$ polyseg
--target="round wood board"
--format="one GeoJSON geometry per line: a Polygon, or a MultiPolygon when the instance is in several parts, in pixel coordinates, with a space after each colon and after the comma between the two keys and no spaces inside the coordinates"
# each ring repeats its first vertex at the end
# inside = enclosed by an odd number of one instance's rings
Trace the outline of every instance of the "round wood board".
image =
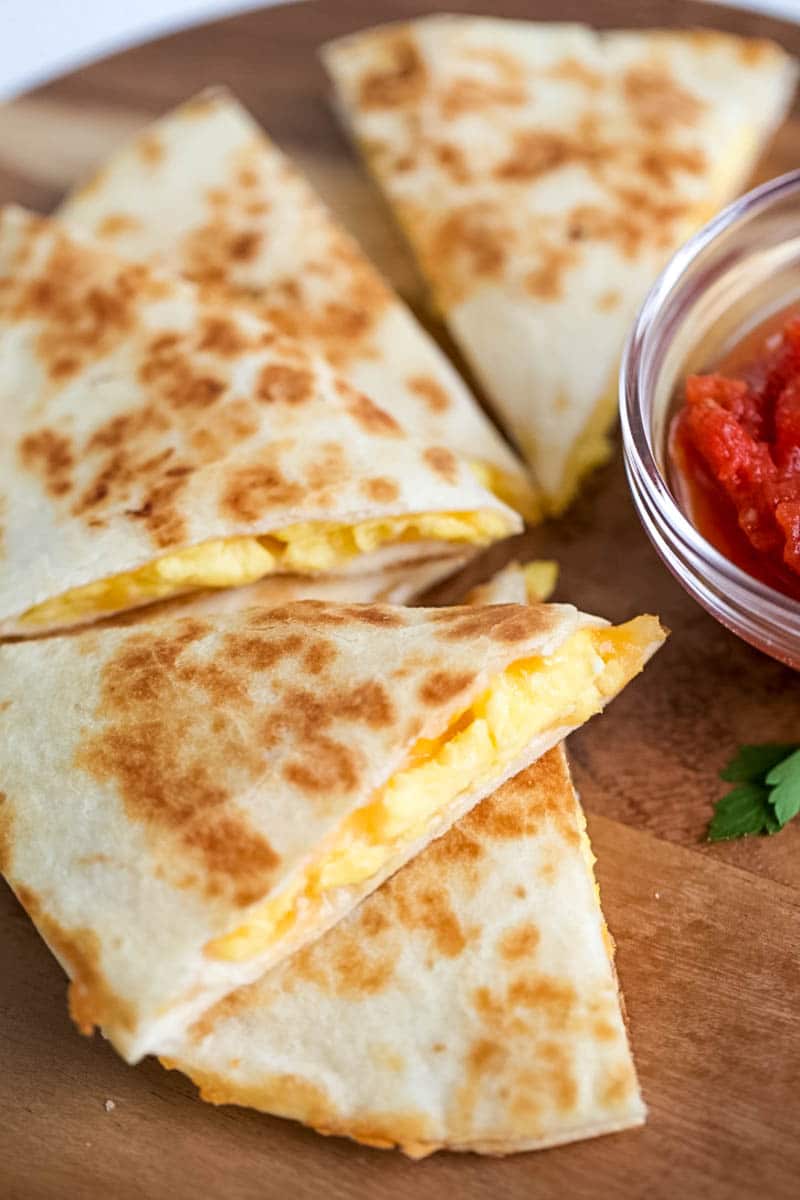
{"type": "MultiPolygon", "coordinates": [[[[238,1200],[318,1197],[496,1197],[649,1198],[795,1196],[800,1166],[800,1041],[795,1006],[800,938],[800,824],[772,837],[710,847],[701,840],[719,790],[717,771],[740,741],[797,739],[800,687],[797,676],[733,638],[691,601],[663,568],[637,523],[618,452],[565,518],[496,549],[476,568],[483,576],[512,556],[557,558],[563,567],[557,597],[618,620],[640,611],[658,612],[673,634],[665,650],[604,717],[569,740],[575,775],[589,818],[607,917],[618,942],[618,964],[650,1118],[643,1130],[504,1160],[442,1154],[422,1163],[313,1134],[297,1125],[244,1110],[204,1106],[188,1081],[153,1062],[127,1068],[103,1041],[78,1038],[66,1017],[64,977],[6,887],[0,884],[0,1196],[10,1200],[159,1197],[238,1200]]],[[[422,316],[421,288],[404,245],[333,118],[315,49],[324,41],[367,25],[431,11],[421,0],[321,0],[247,14],[149,43],[82,69],[0,108],[0,198],[48,211],[64,190],[145,121],[210,83],[228,83],[302,168],[396,286],[422,316]]],[[[775,38],[800,55],[800,27],[712,5],[666,0],[507,0],[497,5],[460,0],[456,9],[528,18],[588,21],[599,26],[703,25],[775,38]]],[[[797,165],[800,118],[797,108],[757,173],[762,180],[797,165]]],[[[437,599],[458,599],[469,581],[463,579],[439,591],[437,599]]]]}

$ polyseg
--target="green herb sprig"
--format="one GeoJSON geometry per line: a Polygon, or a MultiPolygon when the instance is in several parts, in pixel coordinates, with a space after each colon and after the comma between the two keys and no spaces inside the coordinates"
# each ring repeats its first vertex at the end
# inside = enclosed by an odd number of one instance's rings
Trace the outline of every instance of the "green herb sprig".
{"type": "Polygon", "coordinates": [[[800,812],[800,744],[762,744],[741,746],[734,757],[720,773],[721,778],[736,785],[717,802],[707,836],[710,842],[757,834],[773,835],[800,812]]]}

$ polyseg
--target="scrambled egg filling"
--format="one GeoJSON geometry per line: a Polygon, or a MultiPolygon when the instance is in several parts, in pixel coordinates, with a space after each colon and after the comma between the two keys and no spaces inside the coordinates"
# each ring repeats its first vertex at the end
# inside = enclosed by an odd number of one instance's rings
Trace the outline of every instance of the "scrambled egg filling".
{"type": "Polygon", "coordinates": [[[215,958],[236,961],[252,959],[289,932],[300,914],[308,918],[322,903],[326,890],[358,884],[378,873],[401,845],[423,837],[431,821],[464,794],[495,779],[520,756],[531,739],[552,730],[580,724],[596,712],[643,666],[645,652],[654,639],[655,618],[641,617],[617,628],[586,628],[575,633],[552,656],[521,659],[499,675],[470,708],[456,716],[442,736],[417,741],[405,766],[368,803],[345,820],[316,861],[282,892],[255,909],[239,929],[206,945],[206,953],[215,958]]]}
{"type": "Polygon", "coordinates": [[[531,525],[538,523],[542,518],[541,498],[533,482],[522,474],[513,474],[491,463],[480,460],[471,460],[469,464],[472,471],[482,486],[515,510],[531,525]]]}
{"type": "Polygon", "coordinates": [[[266,536],[247,536],[213,540],[161,557],[137,569],[77,587],[27,610],[19,620],[27,626],[66,625],[196,590],[241,587],[274,572],[312,574],[331,571],[358,555],[369,553],[384,545],[423,540],[481,546],[509,534],[507,519],[493,510],[456,513],[421,514],[369,520],[350,527],[322,521],[296,524],[266,536]]]}
{"type": "Polygon", "coordinates": [[[557,562],[552,560],[535,560],[521,566],[526,593],[527,602],[532,604],[547,601],[555,589],[559,573],[559,567],[557,562]]]}

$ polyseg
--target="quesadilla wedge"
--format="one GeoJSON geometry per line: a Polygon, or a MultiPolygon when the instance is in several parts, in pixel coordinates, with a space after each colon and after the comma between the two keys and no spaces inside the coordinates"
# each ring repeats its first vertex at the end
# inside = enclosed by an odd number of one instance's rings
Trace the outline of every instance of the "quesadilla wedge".
{"type": "Polygon", "coordinates": [[[176,1036],[214,1001],[319,936],[472,806],[602,708],[640,669],[665,636],[654,617],[640,617],[616,628],[562,605],[429,609],[302,602],[279,609],[250,609],[229,617],[169,619],[131,629],[90,630],[79,636],[0,645],[0,777],[3,873],[71,978],[72,1017],[87,1031],[97,1024],[131,1062],[176,1036]]]}
{"type": "Polygon", "coordinates": [[[559,746],[483,801],[322,938],[251,985],[228,996],[204,1015],[161,1060],[191,1076],[208,1102],[241,1104],[302,1121],[321,1131],[421,1157],[441,1148],[499,1154],[540,1148],[640,1125],[645,1115],[626,1033],[607,933],[595,885],[585,819],[571,783],[563,746],[559,746]]]}
{"type": "Polygon", "coordinates": [[[215,88],[200,94],[157,122],[111,157],[92,180],[70,195],[57,214],[66,222],[133,258],[152,259],[194,281],[213,301],[244,306],[325,356],[344,378],[395,416],[412,436],[447,447],[473,464],[484,484],[530,519],[538,515],[537,498],[528,473],[484,413],[454,368],[302,177],[229,92],[215,88]]]}
{"type": "Polygon", "coordinates": [[[4,506],[5,546],[0,562],[0,635],[32,635],[77,625],[183,593],[248,584],[271,574],[378,574],[387,567],[452,558],[457,566],[467,552],[521,528],[519,516],[480,486],[469,469],[447,447],[413,441],[390,415],[334,373],[328,364],[251,315],[204,303],[192,285],[116,256],[67,232],[56,223],[14,208],[0,212],[0,501],[4,506]]]}
{"type": "Polygon", "coordinates": [[[339,108],[409,240],[436,307],[532,466],[552,512],[560,512],[572,498],[582,475],[609,456],[608,430],[616,407],[616,374],[625,336],[646,291],[670,253],[744,185],[759,154],[788,109],[796,81],[796,64],[776,44],[704,30],[596,32],[585,26],[454,16],[435,16],[358,33],[325,46],[322,56],[334,82],[339,108]]]}

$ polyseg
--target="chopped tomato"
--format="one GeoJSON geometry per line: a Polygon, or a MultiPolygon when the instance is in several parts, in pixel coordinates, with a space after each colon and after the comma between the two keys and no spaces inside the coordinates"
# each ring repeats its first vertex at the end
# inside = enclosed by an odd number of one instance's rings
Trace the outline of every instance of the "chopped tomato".
{"type": "MultiPolygon", "coordinates": [[[[683,492],[691,497],[703,491],[702,503],[693,510],[704,514],[703,534],[730,555],[729,527],[732,513],[750,549],[735,558],[754,573],[773,582],[788,570],[796,585],[800,570],[800,315],[793,314],[777,328],[747,340],[748,357],[740,347],[729,356],[728,366],[713,374],[689,376],[685,386],[685,404],[673,423],[671,444],[675,461],[683,477],[683,492]],[[752,569],[753,551],[763,560],[764,571],[752,569]],[[712,516],[714,491],[718,496],[716,530],[712,516]]],[[[784,589],[796,592],[795,585],[784,589]]]]}

